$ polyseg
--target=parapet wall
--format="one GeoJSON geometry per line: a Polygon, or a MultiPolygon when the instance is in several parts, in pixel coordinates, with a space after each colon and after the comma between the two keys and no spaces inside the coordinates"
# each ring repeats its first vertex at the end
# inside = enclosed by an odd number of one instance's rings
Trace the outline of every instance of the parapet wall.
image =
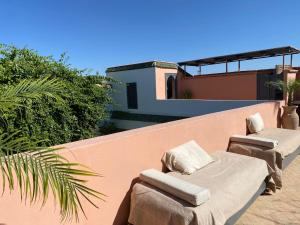
{"type": "Polygon", "coordinates": [[[247,71],[245,72],[238,72],[226,74],[206,75],[198,75],[193,77],[179,76],[178,85],[179,98],[184,98],[184,91],[191,91],[193,99],[203,99],[226,100],[257,100],[257,71],[247,71]]]}
{"type": "MultiPolygon", "coordinates": [[[[225,151],[228,144],[229,137],[234,134],[246,134],[246,127],[245,118],[254,113],[260,112],[264,120],[266,127],[277,127],[280,110],[281,102],[268,102],[245,107],[181,120],[147,127],[114,134],[70,143],[64,145],[65,149],[60,152],[72,161],[79,162],[86,165],[104,176],[101,178],[92,178],[90,184],[92,187],[101,191],[107,195],[106,202],[98,202],[100,209],[98,210],[84,203],[88,220],[85,220],[83,216],[78,224],[83,225],[122,225],[126,224],[130,205],[130,188],[138,176],[140,171],[150,168],[162,169],[162,165],[160,159],[165,151],[178,145],[193,139],[201,146],[210,153],[220,150],[225,151]]],[[[16,191],[10,195],[7,191],[0,199],[0,209],[1,213],[0,222],[7,225],[59,225],[59,210],[54,208],[52,199],[49,201],[44,208],[40,209],[39,205],[32,206],[21,203],[19,195],[16,191]]]]}

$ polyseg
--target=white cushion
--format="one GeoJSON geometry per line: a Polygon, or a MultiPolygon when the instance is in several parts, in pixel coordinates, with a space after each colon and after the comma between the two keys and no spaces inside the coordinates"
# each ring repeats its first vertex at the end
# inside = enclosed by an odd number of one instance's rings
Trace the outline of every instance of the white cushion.
{"type": "Polygon", "coordinates": [[[197,206],[207,201],[210,197],[210,193],[209,189],[198,186],[180,179],[161,172],[154,169],[150,169],[144,171],[140,173],[140,179],[145,182],[150,184],[181,199],[186,201],[196,206],[197,206]]]}
{"type": "Polygon", "coordinates": [[[278,140],[271,139],[267,138],[259,137],[250,136],[238,135],[234,135],[230,137],[230,141],[235,142],[243,143],[248,144],[252,144],[261,146],[268,147],[272,149],[276,147],[279,143],[278,140]]]}
{"type": "Polygon", "coordinates": [[[250,116],[246,119],[247,123],[247,126],[250,132],[253,133],[257,133],[263,130],[264,128],[264,123],[262,118],[260,114],[261,113],[255,113],[255,114],[250,116]]]}
{"type": "Polygon", "coordinates": [[[169,151],[165,153],[162,159],[163,162],[170,171],[177,171],[184,174],[191,174],[197,170],[198,170],[210,163],[214,161],[196,142],[192,140],[186,143],[174,148],[169,151]]]}

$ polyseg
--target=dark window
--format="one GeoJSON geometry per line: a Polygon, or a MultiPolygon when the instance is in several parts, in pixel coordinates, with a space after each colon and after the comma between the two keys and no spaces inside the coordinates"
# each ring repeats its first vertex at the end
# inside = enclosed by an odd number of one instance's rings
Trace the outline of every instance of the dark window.
{"type": "Polygon", "coordinates": [[[127,86],[127,103],[128,109],[136,109],[138,108],[137,97],[137,87],[136,83],[128,83],[126,84],[127,86]]]}
{"type": "Polygon", "coordinates": [[[283,98],[283,91],[276,88],[270,85],[270,82],[273,82],[279,80],[283,80],[283,75],[281,74],[258,74],[257,77],[257,99],[260,100],[282,100],[283,98]]]}

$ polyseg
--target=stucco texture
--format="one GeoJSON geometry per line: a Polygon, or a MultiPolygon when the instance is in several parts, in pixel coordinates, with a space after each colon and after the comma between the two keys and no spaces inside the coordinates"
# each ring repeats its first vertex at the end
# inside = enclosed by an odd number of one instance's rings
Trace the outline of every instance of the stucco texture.
{"type": "Polygon", "coordinates": [[[256,79],[257,75],[257,71],[250,71],[248,72],[232,73],[228,74],[206,75],[202,76],[198,75],[194,77],[186,77],[179,73],[179,78],[178,87],[179,97],[184,99],[184,91],[189,90],[192,94],[192,99],[202,99],[225,100],[257,100],[257,81],[256,79]]]}
{"type": "MultiPolygon", "coordinates": [[[[65,149],[60,152],[72,161],[79,162],[91,168],[104,176],[100,178],[92,178],[89,183],[94,188],[101,191],[107,195],[106,202],[97,202],[101,209],[95,209],[84,201],[84,205],[88,219],[86,221],[83,216],[78,224],[83,225],[110,225],[108,224],[120,225],[126,224],[129,211],[130,199],[130,189],[136,181],[140,171],[151,168],[162,169],[161,158],[164,152],[174,147],[190,140],[195,140],[201,146],[210,153],[219,150],[226,150],[227,148],[229,137],[234,134],[246,134],[246,125],[245,121],[246,117],[253,113],[260,112],[264,120],[266,127],[277,127],[278,123],[278,115],[281,102],[269,102],[242,108],[190,118],[128,131],[100,137],[69,143],[64,145],[65,149]]],[[[0,199],[0,211],[1,213],[0,222],[9,225],[56,225],[60,224],[59,217],[59,209],[54,207],[52,199],[41,210],[39,204],[33,206],[21,204],[18,192],[14,191],[10,195],[7,191],[0,199]]]]}

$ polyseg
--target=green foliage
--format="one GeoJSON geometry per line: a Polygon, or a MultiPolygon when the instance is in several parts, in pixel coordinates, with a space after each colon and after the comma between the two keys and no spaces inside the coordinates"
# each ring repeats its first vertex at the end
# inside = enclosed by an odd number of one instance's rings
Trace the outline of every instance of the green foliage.
{"type": "Polygon", "coordinates": [[[58,61],[50,56],[41,56],[36,52],[27,48],[17,48],[13,46],[4,45],[0,45],[0,90],[8,89],[13,85],[20,83],[25,79],[54,78],[61,81],[64,86],[64,90],[60,95],[64,102],[56,100],[45,95],[42,99],[37,99],[27,102],[27,107],[19,108],[12,112],[6,115],[6,121],[9,126],[4,126],[0,123],[0,134],[4,132],[12,133],[15,129],[20,130],[20,135],[30,138],[35,141],[42,140],[47,140],[47,145],[53,145],[92,137],[102,132],[97,125],[109,117],[108,106],[111,102],[110,94],[111,90],[109,85],[104,85],[111,80],[102,76],[96,75],[87,75],[87,70],[80,70],[72,68],[66,62],[66,57],[63,53],[58,61]]]}
{"type": "Polygon", "coordinates": [[[187,89],[185,91],[184,89],[183,95],[184,99],[192,99],[192,94],[191,90],[187,89]]]}
{"type": "Polygon", "coordinates": [[[276,80],[278,81],[269,82],[269,86],[270,85],[282,91],[287,93],[288,95],[288,105],[292,105],[294,97],[295,90],[296,91],[300,89],[300,81],[298,80],[288,80],[288,82],[285,82],[281,80],[276,80]]]}
{"type": "MultiPolygon", "coordinates": [[[[70,163],[63,157],[55,152],[59,149],[36,147],[41,142],[32,142],[26,136],[22,136],[18,130],[11,134],[5,132],[0,135],[0,175],[3,192],[8,188],[13,191],[16,185],[20,188],[21,200],[27,201],[29,198],[30,203],[34,203],[38,200],[42,199],[42,204],[44,205],[48,197],[50,189],[60,207],[61,219],[64,220],[76,218],[78,220],[80,211],[84,212],[81,202],[82,197],[97,208],[90,198],[95,198],[103,200],[103,194],[88,187],[84,177],[95,176],[99,175],[84,168],[79,163],[70,163]]],[[[38,100],[51,100],[63,103],[63,101],[59,96],[65,88],[63,82],[55,79],[42,78],[44,79],[27,80],[23,80],[16,85],[11,85],[1,89],[0,96],[0,118],[6,122],[12,110],[27,108],[34,102],[38,100]]],[[[7,127],[8,123],[3,124],[7,127]]]]}
{"type": "MultiPolygon", "coordinates": [[[[26,100],[42,100],[42,97],[48,96],[57,100],[61,98],[55,93],[59,93],[62,90],[63,86],[61,82],[57,79],[49,80],[48,78],[32,80],[23,80],[16,85],[10,85],[5,88],[0,87],[0,100],[1,108],[2,112],[10,112],[9,109],[13,109],[20,106],[24,106],[23,101],[26,100]]],[[[5,113],[0,116],[5,117],[5,113]]]]}

